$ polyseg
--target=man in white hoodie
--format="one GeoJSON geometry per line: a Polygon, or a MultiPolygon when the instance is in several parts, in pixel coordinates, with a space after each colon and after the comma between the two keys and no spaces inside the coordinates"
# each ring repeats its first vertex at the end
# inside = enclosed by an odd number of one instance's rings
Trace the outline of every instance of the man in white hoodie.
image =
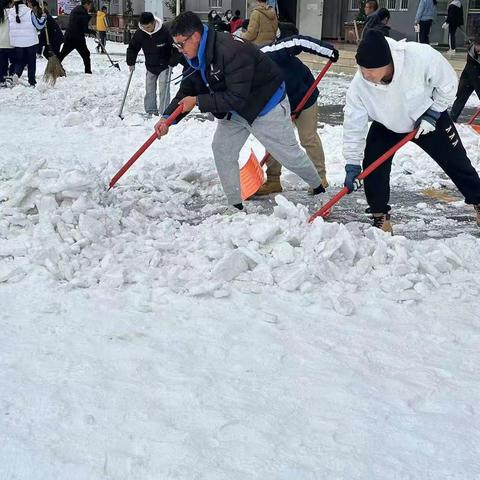
{"type": "MultiPolygon", "coordinates": [[[[468,158],[457,131],[446,110],[454,101],[457,88],[457,77],[454,70],[443,56],[428,45],[402,41],[398,42],[384,37],[380,31],[370,30],[358,47],[356,58],[359,68],[348,90],[344,115],[344,139],[343,152],[346,162],[346,172],[345,185],[351,192],[360,186],[357,178],[363,168],[367,167],[411,131],[418,127],[414,142],[433,158],[455,184],[465,198],[465,203],[474,205],[477,215],[477,222],[480,226],[480,179],[468,158]],[[372,122],[369,129],[369,118],[372,122]]],[[[390,173],[393,156],[365,178],[365,192],[374,226],[391,233],[389,197],[390,193],[390,173]]]]}
{"type": "Polygon", "coordinates": [[[146,91],[144,101],[145,112],[149,115],[159,115],[159,109],[162,113],[170,102],[170,86],[167,81],[168,68],[177,64],[180,57],[177,50],[173,48],[173,40],[166,26],[162,24],[162,20],[156,17],[150,12],[143,12],[140,16],[138,29],[133,36],[129,43],[127,50],[127,57],[126,62],[132,72],[135,68],[135,65],[138,54],[141,48],[145,54],[146,77],[146,91]],[[157,83],[160,84],[159,99],[158,106],[156,97],[157,91],[157,83]]]}

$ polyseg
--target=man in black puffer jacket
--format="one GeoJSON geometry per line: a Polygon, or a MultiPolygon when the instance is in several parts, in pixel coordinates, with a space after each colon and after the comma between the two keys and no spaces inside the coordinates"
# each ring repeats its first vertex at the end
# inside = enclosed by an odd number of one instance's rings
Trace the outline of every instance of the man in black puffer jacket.
{"type": "Polygon", "coordinates": [[[143,12],[140,16],[138,29],[133,36],[129,43],[127,50],[127,64],[132,72],[135,68],[135,64],[139,51],[143,50],[145,56],[146,74],[146,91],[144,101],[145,112],[150,115],[158,115],[159,109],[157,105],[157,84],[160,84],[159,93],[159,100],[160,110],[163,111],[170,102],[170,86],[167,82],[168,72],[168,68],[177,64],[180,57],[179,53],[173,46],[173,40],[166,25],[163,25],[161,19],[157,18],[150,12],[143,12]]]}
{"type": "Polygon", "coordinates": [[[466,65],[461,75],[455,101],[452,107],[451,114],[452,121],[456,122],[464,107],[468,99],[474,91],[475,91],[480,99],[480,33],[474,40],[468,51],[466,65]]]}
{"type": "Polygon", "coordinates": [[[92,74],[91,70],[90,53],[86,44],[85,38],[85,34],[91,34],[96,35],[95,31],[89,28],[89,23],[91,19],[89,13],[93,6],[92,0],[81,0],[81,5],[76,6],[71,12],[69,18],[69,23],[65,35],[65,40],[61,51],[58,57],[61,62],[70,53],[75,49],[81,56],[84,63],[85,73],[92,74]]]}
{"type": "MultiPolygon", "coordinates": [[[[294,120],[299,135],[300,143],[315,166],[325,189],[328,185],[326,174],[324,153],[320,138],[317,131],[318,107],[317,103],[318,95],[318,89],[314,90],[301,111],[297,113],[296,108],[315,81],[310,69],[296,56],[303,52],[320,56],[336,62],[339,56],[338,52],[332,45],[312,37],[298,35],[297,29],[294,35],[283,38],[284,30],[280,26],[281,34],[280,39],[270,45],[261,47],[261,51],[267,54],[281,69],[285,80],[287,93],[292,109],[297,114],[294,120]]],[[[258,190],[257,195],[265,195],[282,192],[282,187],[280,182],[281,166],[271,155],[267,163],[267,182],[258,190]]],[[[287,34],[292,33],[290,29],[287,34]]]]}
{"type": "MultiPolygon", "coordinates": [[[[202,24],[198,16],[191,12],[181,13],[172,23],[171,30],[175,46],[182,51],[189,65],[185,72],[178,94],[163,115],[170,115],[181,103],[185,115],[197,105],[201,112],[211,112],[219,119],[212,146],[216,167],[231,211],[243,210],[238,163],[239,154],[250,133],[254,135],[280,163],[298,175],[312,187],[316,195],[325,191],[313,163],[298,145],[290,118],[290,108],[281,71],[271,59],[251,44],[235,38],[226,33],[215,32],[202,24]]],[[[168,129],[163,118],[154,126],[159,138],[167,133],[168,129]]]]}

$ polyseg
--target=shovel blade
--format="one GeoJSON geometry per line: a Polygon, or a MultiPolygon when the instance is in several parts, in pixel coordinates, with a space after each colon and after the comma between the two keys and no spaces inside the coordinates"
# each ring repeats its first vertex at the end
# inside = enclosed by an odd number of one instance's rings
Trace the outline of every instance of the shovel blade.
{"type": "Polygon", "coordinates": [[[241,195],[243,201],[253,196],[264,183],[264,173],[253,150],[252,150],[249,158],[247,162],[240,170],[240,175],[241,195]]]}

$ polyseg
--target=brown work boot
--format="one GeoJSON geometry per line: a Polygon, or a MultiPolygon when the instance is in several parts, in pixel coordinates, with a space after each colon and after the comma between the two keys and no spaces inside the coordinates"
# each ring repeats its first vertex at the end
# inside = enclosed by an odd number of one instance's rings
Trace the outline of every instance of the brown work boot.
{"type": "Polygon", "coordinates": [[[267,178],[267,180],[259,189],[256,193],[255,195],[257,196],[261,196],[268,195],[276,193],[280,193],[284,190],[283,189],[279,178],[267,178]]]}
{"type": "Polygon", "coordinates": [[[476,212],[476,217],[477,225],[480,226],[480,204],[476,204],[475,206],[474,204],[474,208],[476,212]]]}
{"type": "Polygon", "coordinates": [[[373,226],[380,229],[385,232],[392,234],[393,234],[393,231],[392,226],[390,220],[390,214],[388,213],[374,213],[372,214],[373,222],[373,226]]]}

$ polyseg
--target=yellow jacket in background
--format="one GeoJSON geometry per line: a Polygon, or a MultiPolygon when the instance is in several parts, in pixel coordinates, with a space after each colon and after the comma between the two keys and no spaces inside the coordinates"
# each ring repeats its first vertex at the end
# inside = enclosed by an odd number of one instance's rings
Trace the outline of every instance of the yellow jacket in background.
{"type": "Polygon", "coordinates": [[[108,31],[107,30],[106,17],[106,13],[102,11],[97,11],[96,25],[97,31],[102,32],[108,31]]]}

